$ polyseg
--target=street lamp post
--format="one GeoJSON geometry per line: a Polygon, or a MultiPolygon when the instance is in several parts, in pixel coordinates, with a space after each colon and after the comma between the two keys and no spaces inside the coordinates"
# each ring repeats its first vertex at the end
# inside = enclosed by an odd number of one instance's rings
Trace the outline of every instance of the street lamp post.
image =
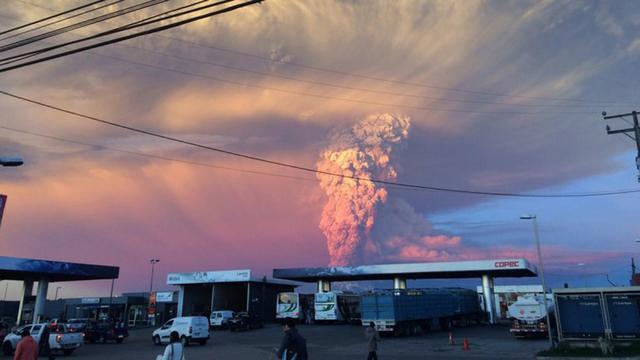
{"type": "Polygon", "coordinates": [[[520,219],[527,220],[533,220],[537,251],[538,261],[543,289],[544,304],[546,315],[546,320],[548,336],[551,348],[555,347],[554,346],[553,341],[551,334],[550,323],[549,310],[547,301],[546,290],[546,283],[544,275],[543,263],[542,259],[538,228],[537,219],[536,213],[528,215],[520,216],[520,219]]]}
{"type": "Polygon", "coordinates": [[[586,270],[586,263],[577,263],[577,266],[579,266],[583,267],[583,274],[585,281],[585,287],[588,287],[588,280],[586,270]]]}
{"type": "Polygon", "coordinates": [[[150,263],[152,266],[151,276],[150,287],[149,295],[151,295],[152,291],[153,283],[154,267],[156,263],[160,262],[160,260],[158,259],[152,259],[151,258],[150,263]]]}
{"type": "Polygon", "coordinates": [[[55,298],[54,296],[54,301],[56,301],[58,297],[58,293],[59,289],[63,288],[61,286],[57,286],[59,287],[56,287],[55,298]]]}

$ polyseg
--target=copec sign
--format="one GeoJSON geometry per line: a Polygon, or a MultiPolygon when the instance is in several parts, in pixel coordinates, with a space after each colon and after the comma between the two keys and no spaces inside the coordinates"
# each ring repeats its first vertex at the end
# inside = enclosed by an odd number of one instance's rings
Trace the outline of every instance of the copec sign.
{"type": "Polygon", "coordinates": [[[497,268],[519,268],[520,266],[520,262],[518,261],[497,261],[494,263],[494,267],[497,268]]]}

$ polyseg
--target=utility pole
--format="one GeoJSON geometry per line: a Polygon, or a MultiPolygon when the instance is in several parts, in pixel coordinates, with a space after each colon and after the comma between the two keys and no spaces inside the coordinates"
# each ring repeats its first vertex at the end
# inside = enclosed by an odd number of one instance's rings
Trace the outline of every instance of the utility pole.
{"type": "MultiPolygon", "coordinates": [[[[635,141],[637,146],[638,154],[636,158],[636,166],[640,174],[640,126],[638,120],[638,113],[634,109],[631,113],[607,116],[607,113],[603,111],[602,115],[605,120],[616,118],[624,119],[624,117],[631,116],[633,117],[633,127],[631,128],[615,130],[611,130],[609,125],[606,126],[607,134],[617,134],[621,133],[629,137],[635,141]],[[626,134],[632,131],[636,137],[626,134]]],[[[640,182],[640,175],[638,175],[638,182],[640,182]]]]}

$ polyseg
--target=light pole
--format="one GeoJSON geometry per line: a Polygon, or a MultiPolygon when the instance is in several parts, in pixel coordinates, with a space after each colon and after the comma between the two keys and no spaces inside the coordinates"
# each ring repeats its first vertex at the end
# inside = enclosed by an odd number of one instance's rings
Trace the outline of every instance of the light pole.
{"type": "Polygon", "coordinates": [[[585,287],[588,287],[588,280],[586,270],[586,263],[578,263],[575,265],[583,267],[583,274],[585,281],[585,287]]]}
{"type": "Polygon", "coordinates": [[[59,288],[60,289],[63,287],[59,286],[57,287],[56,288],[56,289],[54,301],[56,301],[57,300],[59,288]]]}
{"type": "Polygon", "coordinates": [[[151,296],[152,291],[153,283],[154,267],[156,263],[160,262],[160,260],[158,259],[152,259],[151,258],[150,263],[152,266],[151,272],[151,276],[150,287],[149,296],[151,296]]]}
{"type": "Polygon", "coordinates": [[[548,336],[551,348],[554,348],[553,340],[551,335],[549,311],[547,300],[546,291],[546,283],[544,275],[543,265],[539,235],[538,229],[537,218],[536,214],[526,215],[520,216],[520,219],[527,220],[533,220],[537,251],[538,261],[543,289],[544,304],[546,315],[546,320],[548,336]]]}

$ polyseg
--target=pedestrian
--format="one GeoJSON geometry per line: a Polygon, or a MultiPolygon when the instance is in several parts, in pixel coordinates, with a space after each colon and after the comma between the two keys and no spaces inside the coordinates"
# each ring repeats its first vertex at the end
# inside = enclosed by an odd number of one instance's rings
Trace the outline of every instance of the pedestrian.
{"type": "Polygon", "coordinates": [[[179,339],[178,333],[174,332],[170,334],[170,343],[165,349],[164,353],[162,357],[158,356],[161,360],[183,360],[184,358],[183,347],[179,339]]]}
{"type": "Polygon", "coordinates": [[[31,336],[29,330],[25,330],[21,332],[21,339],[18,343],[15,354],[14,360],[37,360],[38,354],[38,344],[31,336]]]}
{"type": "Polygon", "coordinates": [[[307,308],[305,312],[305,318],[306,316],[305,323],[306,324],[312,324],[312,315],[311,308],[307,308]]]}
{"type": "Polygon", "coordinates": [[[377,346],[380,339],[379,334],[375,328],[373,320],[366,329],[365,332],[365,340],[366,338],[369,353],[368,354],[367,360],[378,360],[377,353],[377,346]]]}
{"type": "Polygon", "coordinates": [[[50,360],[54,360],[55,358],[52,354],[51,352],[49,339],[50,337],[50,329],[49,324],[45,324],[44,327],[43,331],[39,340],[39,352],[40,356],[45,356],[50,360]]]}
{"type": "Polygon", "coordinates": [[[295,322],[293,318],[286,318],[283,327],[284,335],[280,347],[275,349],[279,360],[308,360],[306,340],[300,335],[295,327],[295,322]]]}

